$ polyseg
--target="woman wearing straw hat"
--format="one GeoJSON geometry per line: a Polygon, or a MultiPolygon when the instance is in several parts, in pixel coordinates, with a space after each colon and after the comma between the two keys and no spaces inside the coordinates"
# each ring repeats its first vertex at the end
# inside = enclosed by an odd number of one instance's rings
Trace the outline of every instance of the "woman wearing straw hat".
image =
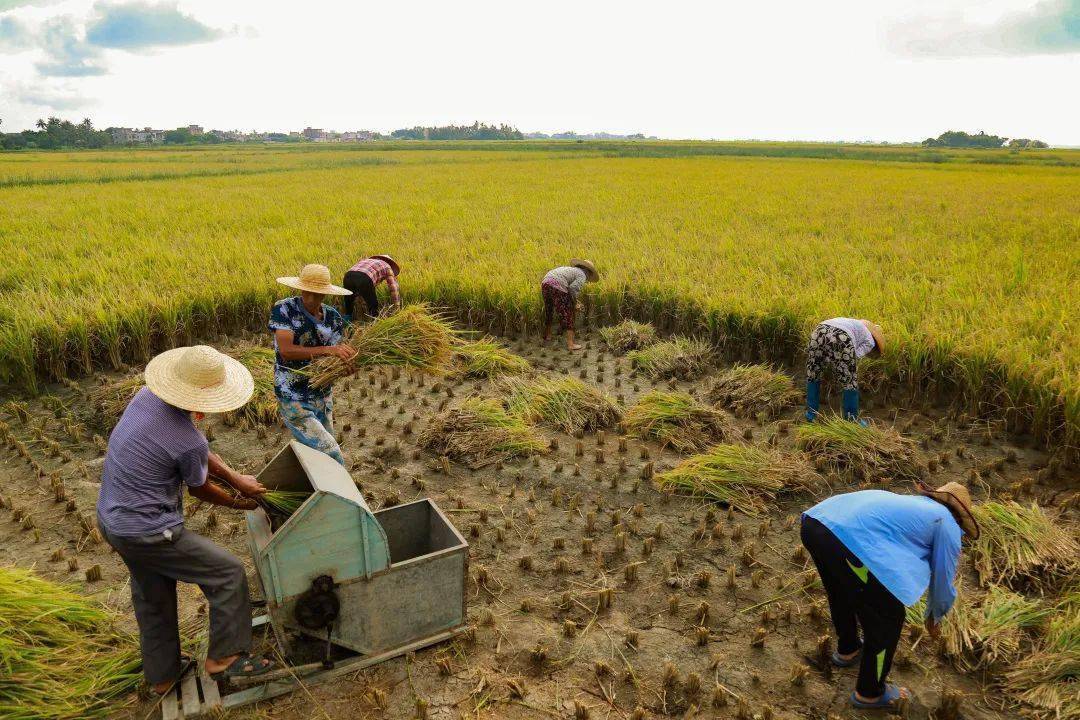
{"type": "Polygon", "coordinates": [[[379,313],[379,304],[375,286],[384,281],[391,295],[391,305],[400,310],[401,300],[397,277],[401,271],[398,264],[390,255],[378,254],[361,260],[351,267],[344,275],[343,286],[353,293],[343,299],[345,323],[352,323],[354,299],[358,295],[364,302],[366,315],[371,318],[377,317],[379,313]]]}
{"type": "Polygon", "coordinates": [[[919,482],[916,486],[919,495],[902,495],[880,490],[868,490],[832,496],[802,513],[801,540],[814,561],[826,593],[837,638],[837,647],[831,662],[841,668],[859,664],[858,680],[849,701],[857,708],[896,708],[911,692],[885,682],[906,616],[905,608],[914,605],[929,587],[924,625],[933,638],[957,596],[953,584],[961,550],[961,537],[977,540],[979,531],[967,488],[952,481],[934,490],[919,482]]]}
{"type": "Polygon", "coordinates": [[[247,369],[239,362],[205,346],[177,348],[158,355],[144,368],[145,387],[136,393],[109,437],[97,509],[99,525],[106,540],[116,550],[130,571],[132,601],[139,628],[144,675],[160,695],[172,688],[192,662],[182,660],[177,612],[176,582],[198,584],[209,603],[209,643],[205,669],[216,677],[251,677],[268,672],[273,664],[265,658],[251,656],[252,634],[247,580],[244,563],[214,543],[184,527],[181,486],[186,486],[190,495],[211,504],[238,509],[255,509],[256,503],[249,498],[266,490],[254,477],[235,472],[210,450],[205,436],[195,427],[191,416],[235,410],[247,402],[253,391],[253,378],[247,369]],[[225,482],[240,494],[235,495],[206,480],[210,475],[225,482]]]}
{"type": "Polygon", "coordinates": [[[549,341],[556,311],[558,314],[561,327],[565,333],[568,351],[580,350],[581,346],[575,343],[574,323],[578,297],[586,282],[595,282],[600,278],[595,267],[589,260],[572,259],[569,266],[561,266],[553,269],[546,274],[541,283],[541,291],[544,307],[544,318],[545,326],[543,340],[549,341]]]}
{"type": "Polygon", "coordinates": [[[283,420],[298,441],[329,455],[344,466],[345,462],[334,435],[331,391],[329,387],[321,390],[311,387],[309,377],[303,372],[314,358],[327,355],[348,359],[355,353],[351,347],[342,343],[345,324],[341,314],[333,307],[322,303],[326,295],[350,296],[351,292],[330,282],[329,270],[324,265],[308,264],[302,269],[299,276],[277,278],[277,282],[300,291],[300,295],[279,300],[272,308],[268,327],[273,334],[276,353],[275,372],[275,391],[283,420]]]}
{"type": "Polygon", "coordinates": [[[867,355],[880,355],[884,342],[881,327],[867,320],[840,317],[827,320],[816,326],[809,341],[806,366],[807,382],[806,419],[812,422],[817,417],[820,403],[820,387],[822,371],[829,366],[843,387],[842,402],[843,418],[866,425],[866,421],[859,419],[859,392],[857,382],[857,361],[867,355]]]}

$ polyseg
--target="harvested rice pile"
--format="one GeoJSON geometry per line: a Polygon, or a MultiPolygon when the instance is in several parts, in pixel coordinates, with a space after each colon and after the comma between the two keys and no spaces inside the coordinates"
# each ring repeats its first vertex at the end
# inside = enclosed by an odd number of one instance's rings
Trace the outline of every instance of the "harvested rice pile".
{"type": "Polygon", "coordinates": [[[95,411],[95,415],[109,427],[115,424],[134,396],[143,386],[143,376],[140,374],[97,387],[90,393],[90,401],[95,411]]]}
{"type": "Polygon", "coordinates": [[[531,378],[504,377],[497,387],[510,412],[531,424],[544,424],[568,433],[605,428],[617,422],[621,416],[620,410],[612,399],[595,387],[569,377],[538,376],[531,378]]]}
{"type": "Polygon", "coordinates": [[[850,470],[856,477],[876,480],[895,479],[919,479],[923,473],[913,442],[892,429],[871,425],[863,427],[857,423],[845,420],[837,415],[820,415],[814,422],[800,425],[797,431],[797,445],[819,464],[833,467],[839,470],[850,470]]]}
{"type": "Polygon", "coordinates": [[[616,325],[603,328],[598,332],[605,345],[614,352],[622,353],[643,348],[656,342],[656,329],[650,324],[637,322],[632,320],[626,320],[616,325]]]}
{"type": "Polygon", "coordinates": [[[737,430],[725,413],[698,402],[688,393],[653,391],[641,397],[624,415],[624,423],[628,434],[644,439],[652,439],[664,446],[671,446],[682,452],[699,452],[718,442],[729,442],[737,436],[737,430]]]}
{"type": "Polygon", "coordinates": [[[697,377],[707,369],[711,361],[712,348],[707,342],[680,337],[650,345],[644,348],[630,352],[627,356],[636,371],[652,379],[663,379],[672,378],[685,380],[697,377]]]}
{"type": "Polygon", "coordinates": [[[469,459],[478,463],[496,459],[503,459],[542,452],[546,447],[545,439],[519,417],[509,414],[498,401],[489,399],[469,398],[458,408],[451,408],[434,416],[428,425],[419,435],[418,441],[421,446],[437,454],[460,460],[469,459]]]}
{"type": "Polygon", "coordinates": [[[740,416],[752,416],[763,413],[769,417],[775,417],[785,408],[795,404],[800,397],[790,376],[776,371],[767,365],[753,364],[738,364],[720,374],[710,391],[710,399],[714,402],[724,405],[740,416]]]}
{"type": "Polygon", "coordinates": [[[450,375],[454,377],[479,378],[490,378],[506,374],[516,374],[529,371],[532,367],[527,360],[509,351],[501,344],[492,338],[486,337],[480,340],[462,342],[454,348],[454,367],[450,375]]]}
{"type": "MultiPolygon", "coordinates": [[[[1035,711],[1035,717],[1074,720],[1080,717],[1080,601],[1067,601],[1051,619],[1043,640],[1030,652],[1004,673],[1003,685],[1012,695],[1035,711]]],[[[1073,598],[1080,598],[1074,593],[1073,598]]]]}
{"type": "Polygon", "coordinates": [[[29,571],[12,568],[0,568],[0,716],[8,720],[69,720],[106,717],[135,696],[128,696],[141,682],[141,659],[136,639],[113,630],[113,618],[107,611],[65,588],[39,578],[29,571]]]}
{"type": "Polygon", "coordinates": [[[704,453],[688,458],[674,468],[656,476],[655,483],[658,489],[689,495],[734,506],[745,512],[755,513],[767,510],[780,493],[811,489],[816,475],[801,459],[789,457],[779,452],[743,445],[721,444],[712,447],[704,453]]]}
{"type": "Polygon", "coordinates": [[[348,361],[332,356],[323,356],[312,362],[308,370],[313,388],[329,387],[334,381],[353,374],[362,369],[379,366],[409,367],[435,373],[444,373],[450,369],[454,353],[453,343],[456,331],[447,318],[433,311],[425,304],[408,305],[395,314],[380,317],[368,324],[353,325],[354,331],[343,341],[356,351],[356,355],[348,361]]]}
{"type": "Polygon", "coordinates": [[[1060,586],[1080,573],[1080,544],[1074,532],[1047,516],[1037,504],[1026,507],[1011,501],[1006,503],[986,502],[974,505],[973,512],[981,530],[979,539],[973,544],[972,555],[980,583],[1001,583],[1017,589],[1030,586],[1036,589],[1048,589],[1060,586]]]}

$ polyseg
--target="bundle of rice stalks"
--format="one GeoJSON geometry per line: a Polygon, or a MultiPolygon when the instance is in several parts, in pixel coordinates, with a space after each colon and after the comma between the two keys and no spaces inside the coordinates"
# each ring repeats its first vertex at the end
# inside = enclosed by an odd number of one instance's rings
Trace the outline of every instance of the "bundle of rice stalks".
{"type": "Polygon", "coordinates": [[[1005,672],[1003,682],[1005,688],[1019,700],[1035,709],[1040,717],[1073,720],[1080,718],[1080,606],[1073,604],[1069,609],[1056,615],[1050,622],[1044,639],[1032,652],[1015,663],[1012,668],[1005,672]]]}
{"type": "Polygon", "coordinates": [[[657,379],[661,378],[692,379],[706,370],[710,362],[712,349],[708,342],[680,337],[671,340],[655,343],[644,348],[630,352],[627,356],[636,371],[649,377],[657,379]]]}
{"type": "Polygon", "coordinates": [[[746,512],[755,513],[766,510],[781,492],[809,489],[814,473],[802,460],[789,457],[778,452],[750,446],[721,444],[712,447],[704,453],[688,458],[672,469],[656,476],[655,482],[658,489],[677,492],[734,506],[746,512]]]}
{"type": "Polygon", "coordinates": [[[613,400],[596,388],[571,377],[536,376],[531,378],[502,378],[497,389],[505,399],[506,406],[511,412],[529,423],[542,423],[568,433],[609,427],[620,419],[621,412],[613,400]]]}
{"type": "Polygon", "coordinates": [[[643,348],[656,342],[656,330],[651,324],[638,322],[631,320],[625,320],[616,325],[603,328],[599,331],[602,341],[613,351],[622,353],[643,348]]]}
{"type": "Polygon", "coordinates": [[[289,517],[310,497],[311,492],[301,491],[288,491],[270,490],[260,496],[260,499],[263,504],[282,516],[289,517]]]}
{"type": "Polygon", "coordinates": [[[469,398],[460,407],[449,409],[434,416],[429,424],[418,436],[418,441],[421,446],[435,453],[457,459],[469,458],[479,463],[491,460],[530,455],[544,451],[547,445],[545,439],[519,417],[508,413],[497,400],[469,398]]]}
{"type": "Polygon", "coordinates": [[[278,403],[274,390],[274,371],[275,355],[273,349],[252,344],[244,344],[227,353],[238,360],[251,372],[254,382],[254,392],[248,403],[232,413],[227,413],[224,419],[226,423],[238,421],[254,424],[274,424],[279,420],[278,403]]]}
{"type": "Polygon", "coordinates": [[[1057,587],[1080,571],[1080,542],[1073,533],[1057,524],[1034,503],[1029,508],[1012,501],[1006,503],[988,502],[977,504],[972,509],[980,528],[980,538],[973,544],[972,555],[980,583],[1003,583],[1016,589],[1029,585],[1042,589],[1057,587]]]}
{"type": "Polygon", "coordinates": [[[143,376],[140,374],[97,387],[90,392],[90,400],[96,417],[109,426],[114,425],[134,396],[143,386],[143,376]]]}
{"type": "Polygon", "coordinates": [[[814,422],[800,425],[797,431],[797,446],[815,459],[820,460],[839,470],[851,470],[855,475],[871,479],[885,479],[889,478],[914,480],[922,476],[923,470],[918,461],[914,443],[891,428],[885,428],[873,425],[863,427],[857,423],[845,420],[838,415],[820,415],[814,422]]]}
{"type": "Polygon", "coordinates": [[[355,324],[351,334],[343,341],[356,351],[355,356],[348,361],[332,356],[318,357],[307,370],[314,388],[329,387],[335,380],[351,375],[364,368],[379,366],[409,367],[435,373],[442,373],[448,370],[453,357],[453,343],[456,331],[446,316],[433,312],[427,304],[408,305],[396,313],[380,317],[367,325],[355,324]]]}
{"type": "Polygon", "coordinates": [[[710,391],[710,399],[729,408],[739,416],[754,416],[762,412],[771,417],[775,417],[785,408],[795,404],[800,397],[790,376],[775,370],[767,365],[753,364],[738,364],[720,374],[710,391]]]}
{"type": "Polygon", "coordinates": [[[70,590],[39,578],[28,571],[12,568],[0,568],[0,716],[8,720],[60,720],[107,717],[119,706],[135,699],[125,698],[141,681],[141,658],[136,638],[114,631],[112,614],[70,590]]]}
{"type": "Polygon", "coordinates": [[[624,424],[629,434],[644,439],[653,439],[665,446],[669,445],[682,452],[699,452],[718,442],[729,442],[737,436],[738,431],[725,413],[698,402],[688,393],[653,391],[641,397],[624,415],[624,424]]]}
{"type": "Polygon", "coordinates": [[[454,347],[454,367],[450,374],[455,377],[478,378],[489,378],[507,374],[516,374],[529,371],[531,366],[528,360],[509,351],[493,338],[486,337],[479,340],[462,342],[454,347]]]}

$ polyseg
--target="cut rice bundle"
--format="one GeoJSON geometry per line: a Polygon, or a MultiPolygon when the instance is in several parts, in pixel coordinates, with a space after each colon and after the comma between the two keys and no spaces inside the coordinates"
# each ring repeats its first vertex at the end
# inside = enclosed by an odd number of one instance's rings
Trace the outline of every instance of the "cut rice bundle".
{"type": "Polygon", "coordinates": [[[1004,674],[1003,685],[1015,698],[1036,710],[1037,717],[1075,720],[1080,717],[1080,605],[1073,603],[1051,619],[1043,641],[1030,653],[1018,661],[1004,674]]]}
{"type": "Polygon", "coordinates": [[[603,328],[599,331],[600,336],[605,345],[613,351],[622,353],[643,348],[656,342],[657,338],[655,328],[650,324],[629,320],[625,320],[616,325],[603,328]]]}
{"type": "Polygon", "coordinates": [[[617,422],[621,417],[621,412],[613,400],[598,389],[575,378],[542,375],[529,378],[504,377],[497,386],[509,411],[531,424],[544,424],[567,433],[606,428],[617,422]]]}
{"type": "Polygon", "coordinates": [[[775,370],[767,365],[753,364],[738,364],[720,374],[710,390],[710,399],[727,407],[739,416],[754,416],[762,412],[771,417],[775,417],[785,408],[795,404],[800,397],[790,376],[775,370]]]}
{"type": "Polygon", "coordinates": [[[433,311],[425,304],[408,305],[394,314],[381,316],[369,324],[353,326],[353,331],[343,341],[357,352],[349,361],[335,356],[321,356],[311,363],[307,371],[315,388],[329,387],[334,381],[351,375],[365,368],[381,366],[408,367],[439,374],[448,372],[453,358],[453,343],[457,331],[446,317],[433,311]]]}
{"type": "Polygon", "coordinates": [[[95,412],[95,417],[110,427],[115,424],[134,396],[144,386],[142,373],[97,387],[90,392],[90,402],[95,412]]]}
{"type": "Polygon", "coordinates": [[[711,361],[712,347],[704,341],[680,337],[671,340],[655,343],[644,348],[630,352],[627,356],[636,371],[648,377],[656,379],[666,379],[670,378],[686,380],[695,378],[707,369],[711,361]]]}
{"type": "Polygon", "coordinates": [[[454,347],[454,368],[451,373],[452,377],[489,378],[507,374],[516,374],[529,371],[531,366],[528,360],[509,351],[493,338],[485,337],[479,340],[462,342],[454,347]]]}
{"type": "Polygon", "coordinates": [[[972,555],[980,583],[1003,583],[1018,590],[1028,586],[1040,589],[1059,587],[1080,572],[1080,543],[1074,534],[1047,516],[1037,504],[1025,507],[1013,501],[1004,503],[986,502],[974,505],[973,513],[980,526],[980,538],[973,543],[972,555]]]}
{"type": "Polygon", "coordinates": [[[13,568],[0,568],[0,717],[12,720],[67,720],[108,717],[119,707],[136,700],[132,692],[141,682],[141,656],[135,637],[117,632],[113,626],[115,619],[107,610],[80,596],[74,591],[39,578],[29,571],[13,568]]]}
{"type": "Polygon", "coordinates": [[[872,424],[866,427],[838,416],[822,414],[814,422],[800,425],[797,431],[797,446],[815,459],[821,460],[838,470],[849,470],[858,477],[881,480],[892,478],[912,480],[922,478],[924,469],[919,462],[914,443],[891,428],[880,427],[872,424]]]}
{"type": "Polygon", "coordinates": [[[432,452],[459,460],[468,458],[480,464],[490,460],[532,455],[543,451],[547,445],[545,439],[519,417],[509,414],[498,401],[489,399],[469,398],[460,407],[449,409],[436,415],[418,437],[419,444],[432,452]]]}
{"type": "Polygon", "coordinates": [[[734,506],[745,512],[757,513],[768,509],[780,493],[812,489],[816,473],[800,458],[792,458],[778,452],[745,445],[721,444],[710,448],[704,453],[690,457],[669,471],[657,475],[655,481],[657,488],[734,506]]]}
{"type": "Polygon", "coordinates": [[[287,517],[291,516],[313,493],[304,491],[287,491],[271,490],[259,496],[259,499],[267,506],[280,515],[287,517]]]}
{"type": "Polygon", "coordinates": [[[653,391],[641,397],[624,415],[624,423],[628,433],[638,438],[655,440],[664,446],[671,446],[682,452],[701,452],[714,443],[729,442],[737,436],[737,429],[725,413],[698,402],[688,393],[653,391]]]}

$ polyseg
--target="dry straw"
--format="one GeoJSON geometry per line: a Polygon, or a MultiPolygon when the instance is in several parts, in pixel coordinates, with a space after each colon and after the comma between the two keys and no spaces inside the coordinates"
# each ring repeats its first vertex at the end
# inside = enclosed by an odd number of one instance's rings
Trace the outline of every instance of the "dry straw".
{"type": "Polygon", "coordinates": [[[922,477],[923,469],[918,461],[914,443],[891,428],[880,427],[872,424],[866,427],[844,419],[837,415],[820,415],[814,422],[800,425],[797,431],[797,446],[813,458],[821,460],[839,470],[849,470],[858,475],[873,479],[918,479],[922,477]]]}
{"type": "Polygon", "coordinates": [[[980,537],[973,545],[972,552],[975,568],[981,583],[1003,583],[1015,588],[1031,585],[1040,590],[1058,586],[1080,573],[1080,544],[1075,533],[1048,517],[1036,503],[1027,507],[1011,502],[985,502],[973,506],[973,513],[981,529],[980,537]]]}
{"type": "Polygon", "coordinates": [[[624,414],[624,423],[628,434],[644,439],[652,439],[664,446],[671,446],[682,452],[699,452],[716,443],[734,440],[738,432],[726,413],[698,402],[687,393],[677,392],[653,391],[643,396],[624,414]]]}
{"type": "Polygon", "coordinates": [[[773,418],[784,409],[796,403],[800,396],[790,376],[780,372],[766,365],[754,364],[738,364],[721,373],[709,391],[711,400],[727,407],[739,416],[755,416],[761,412],[773,418]]]}
{"type": "Polygon", "coordinates": [[[531,370],[529,361],[509,351],[494,338],[486,337],[476,341],[464,341],[454,347],[454,366],[450,376],[473,378],[491,378],[506,374],[519,374],[531,370]]]}
{"type": "Polygon", "coordinates": [[[1080,717],[1080,693],[1077,688],[1080,683],[1080,593],[1074,591],[1067,597],[1051,620],[1043,640],[1029,653],[1004,673],[1003,682],[1005,688],[1017,699],[1039,711],[1038,716],[1075,720],[1080,717]]]}
{"type": "Polygon", "coordinates": [[[506,405],[511,413],[519,416],[528,423],[541,423],[569,433],[608,427],[620,419],[621,413],[614,401],[598,389],[575,378],[542,375],[529,378],[519,377],[505,377],[497,384],[497,390],[505,399],[506,405]]]}
{"type": "Polygon", "coordinates": [[[672,378],[685,380],[697,377],[707,369],[711,361],[712,349],[710,344],[701,340],[679,337],[671,340],[659,342],[631,352],[627,356],[636,372],[655,379],[672,378]]]}
{"type": "Polygon", "coordinates": [[[602,328],[599,333],[602,340],[612,351],[622,353],[643,348],[656,342],[657,338],[656,331],[653,325],[632,320],[625,320],[615,325],[602,328]]]}
{"type": "Polygon", "coordinates": [[[509,414],[497,400],[469,398],[458,408],[452,408],[436,415],[418,437],[418,444],[436,454],[458,459],[468,458],[480,462],[494,458],[503,459],[542,452],[547,446],[545,439],[519,417],[509,414]]]}

